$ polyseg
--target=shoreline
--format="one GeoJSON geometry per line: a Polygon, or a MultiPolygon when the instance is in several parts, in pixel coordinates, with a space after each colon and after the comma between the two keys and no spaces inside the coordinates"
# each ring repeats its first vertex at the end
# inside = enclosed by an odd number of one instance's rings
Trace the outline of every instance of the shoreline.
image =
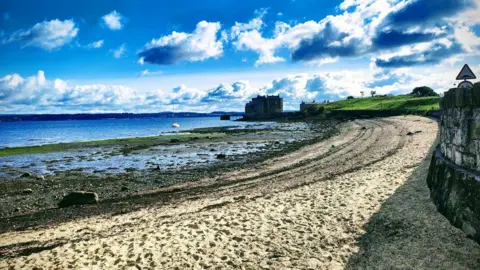
{"type": "Polygon", "coordinates": [[[84,147],[113,146],[128,143],[147,143],[159,145],[169,143],[169,140],[174,139],[179,139],[188,140],[196,137],[200,138],[205,137],[220,137],[226,135],[223,133],[218,133],[204,134],[187,131],[183,131],[178,134],[166,134],[155,136],[131,137],[96,140],[81,141],[60,143],[47,144],[27,146],[9,147],[0,148],[0,156],[9,156],[29,154],[35,154],[57,152],[78,149],[84,147]]]}
{"type": "MultiPolygon", "coordinates": [[[[53,162],[45,161],[45,166],[51,170],[53,174],[43,174],[41,179],[37,179],[37,173],[31,173],[31,177],[20,177],[24,173],[32,169],[20,167],[16,169],[8,168],[2,170],[17,176],[11,180],[2,181],[0,174],[0,203],[5,206],[0,213],[0,230],[4,230],[15,223],[15,216],[37,216],[37,212],[48,211],[58,212],[63,210],[55,210],[57,204],[65,193],[77,190],[96,192],[100,198],[100,203],[104,201],[117,202],[127,201],[131,198],[157,190],[184,183],[195,182],[200,179],[247,168],[276,157],[287,154],[309,144],[323,140],[336,133],[336,125],[329,121],[320,121],[312,126],[312,130],[298,131],[298,124],[290,124],[283,129],[238,129],[230,130],[226,127],[195,129],[193,133],[181,138],[156,137],[126,142],[121,140],[117,146],[108,142],[100,147],[91,145],[75,144],[81,147],[80,152],[70,148],[62,157],[55,153],[50,154],[53,162]],[[75,168],[76,164],[99,164],[105,167],[111,159],[118,160],[120,167],[103,169],[97,168],[88,169],[75,168]],[[139,160],[140,168],[131,167],[133,163],[124,162],[139,160]],[[73,166],[68,171],[57,171],[65,166],[73,166]],[[27,195],[22,192],[28,188],[33,192],[27,195]],[[87,157],[87,153],[96,154],[95,158],[87,157]],[[217,158],[220,153],[225,153],[225,158],[217,158]],[[292,136],[300,138],[291,142],[292,136]],[[156,165],[156,162],[164,162],[163,165],[156,165]],[[283,130],[291,125],[291,129],[283,130]]],[[[105,208],[102,212],[114,212],[118,210],[105,208]]],[[[47,159],[48,155],[42,154],[41,159],[47,159]]],[[[40,222],[49,218],[40,217],[40,222]]],[[[27,164],[33,161],[29,158],[27,164]]]]}
{"type": "MultiPolygon", "coordinates": [[[[353,121],[339,133],[326,139],[306,145],[294,151],[268,159],[252,167],[228,172],[144,194],[137,194],[135,200],[110,202],[124,207],[124,212],[101,214],[97,211],[101,206],[108,207],[107,203],[70,208],[66,216],[81,212],[97,212],[97,214],[31,228],[18,228],[0,233],[0,267],[42,267],[119,268],[123,267],[180,268],[200,268],[219,267],[227,269],[245,268],[356,269],[382,268],[477,269],[480,265],[477,259],[480,254],[479,246],[454,227],[438,212],[429,197],[425,179],[428,168],[428,156],[436,139],[438,129],[435,121],[423,117],[407,116],[353,121]]],[[[52,215],[63,214],[59,211],[49,210],[52,215]]]]}

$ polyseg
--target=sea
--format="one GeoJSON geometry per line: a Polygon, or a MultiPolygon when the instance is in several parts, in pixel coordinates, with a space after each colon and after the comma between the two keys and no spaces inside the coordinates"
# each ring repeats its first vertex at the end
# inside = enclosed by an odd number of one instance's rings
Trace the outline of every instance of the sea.
{"type": "Polygon", "coordinates": [[[79,120],[49,121],[0,122],[0,148],[39,145],[58,143],[86,141],[108,139],[139,137],[162,135],[174,132],[183,132],[196,128],[230,126],[242,126],[251,125],[251,122],[247,122],[227,120],[221,120],[217,117],[196,117],[182,118],[178,117],[164,118],[143,118],[121,119],[79,120]],[[180,128],[173,128],[171,124],[175,122],[180,123],[180,128]]]}

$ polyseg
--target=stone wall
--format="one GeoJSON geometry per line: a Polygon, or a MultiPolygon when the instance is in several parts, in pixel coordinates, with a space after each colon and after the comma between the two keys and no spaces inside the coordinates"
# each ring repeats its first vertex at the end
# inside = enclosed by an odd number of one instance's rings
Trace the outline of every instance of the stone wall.
{"type": "Polygon", "coordinates": [[[476,83],[473,88],[454,88],[449,90],[440,101],[441,114],[440,125],[440,142],[432,157],[427,182],[431,192],[431,196],[439,211],[448,218],[453,225],[462,229],[468,235],[480,243],[480,114],[480,83],[476,83]]]}
{"type": "Polygon", "coordinates": [[[475,170],[480,171],[480,84],[476,83],[473,88],[458,88],[450,89],[441,100],[440,105],[442,111],[441,115],[440,130],[440,141],[441,151],[443,155],[456,164],[460,166],[475,170]]]}

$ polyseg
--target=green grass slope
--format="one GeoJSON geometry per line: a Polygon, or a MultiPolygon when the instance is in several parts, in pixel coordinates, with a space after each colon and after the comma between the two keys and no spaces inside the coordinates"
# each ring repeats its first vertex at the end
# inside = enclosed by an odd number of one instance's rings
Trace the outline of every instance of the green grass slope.
{"type": "Polygon", "coordinates": [[[439,105],[440,97],[414,97],[410,95],[400,95],[398,96],[381,96],[358,98],[347,100],[343,100],[321,105],[320,106],[324,107],[326,111],[339,110],[422,110],[426,111],[439,109],[439,105]]]}

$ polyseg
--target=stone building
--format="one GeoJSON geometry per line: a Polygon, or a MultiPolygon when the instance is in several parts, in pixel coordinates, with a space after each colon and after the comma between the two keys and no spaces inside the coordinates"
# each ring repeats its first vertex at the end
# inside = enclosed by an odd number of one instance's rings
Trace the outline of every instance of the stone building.
{"type": "Polygon", "coordinates": [[[468,235],[480,243],[480,114],[480,83],[476,83],[473,88],[454,88],[449,90],[440,101],[441,112],[439,145],[434,152],[431,161],[427,182],[430,189],[431,196],[439,211],[455,226],[460,228],[468,235]]]}
{"type": "Polygon", "coordinates": [[[245,112],[246,116],[255,117],[262,117],[271,116],[283,113],[283,99],[278,95],[264,96],[258,95],[245,105],[245,112]]]}
{"type": "Polygon", "coordinates": [[[306,110],[311,107],[317,105],[321,103],[317,103],[314,99],[312,102],[306,102],[302,101],[302,103],[300,105],[300,111],[302,111],[306,110]]]}

